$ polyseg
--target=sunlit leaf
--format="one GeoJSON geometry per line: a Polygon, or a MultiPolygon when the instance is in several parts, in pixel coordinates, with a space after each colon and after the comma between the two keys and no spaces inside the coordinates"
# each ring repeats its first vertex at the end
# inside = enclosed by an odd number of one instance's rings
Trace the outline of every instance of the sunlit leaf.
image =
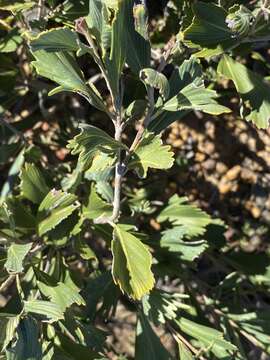
{"type": "Polygon", "coordinates": [[[162,98],[165,100],[168,98],[170,92],[170,88],[169,83],[166,77],[161,73],[153,69],[149,68],[146,68],[140,71],[140,77],[145,84],[154,88],[158,89],[162,98]]]}
{"type": "Polygon", "coordinates": [[[209,349],[217,358],[227,360],[228,356],[233,354],[237,350],[236,346],[225,340],[223,336],[223,333],[215,329],[197,323],[182,317],[176,322],[179,327],[183,332],[192,337],[200,341],[201,345],[209,348],[209,349]]]}
{"type": "Polygon", "coordinates": [[[146,177],[149,168],[160,169],[167,169],[171,168],[174,162],[173,153],[169,145],[163,145],[160,136],[156,136],[151,133],[147,133],[142,140],[132,155],[131,159],[128,165],[130,169],[135,169],[140,177],[146,177]]]}
{"type": "Polygon", "coordinates": [[[188,85],[183,89],[177,95],[170,99],[164,104],[163,109],[166,111],[175,111],[191,109],[192,110],[197,110],[214,115],[231,112],[232,111],[228,108],[219,104],[215,99],[217,95],[216,91],[204,88],[204,85],[197,86],[193,83],[188,85]]]}
{"type": "Polygon", "coordinates": [[[151,269],[152,258],[150,253],[146,246],[136,237],[130,233],[126,231],[123,225],[117,225],[114,229],[114,237],[112,243],[113,263],[112,272],[114,280],[120,287],[122,291],[126,293],[131,297],[135,299],[141,299],[142,296],[148,293],[154,287],[154,278],[151,269]]]}
{"type": "Polygon", "coordinates": [[[68,217],[80,206],[75,195],[66,193],[60,190],[58,191],[53,188],[44,199],[40,205],[38,211],[38,231],[40,236],[55,228],[58,224],[68,217]]]}
{"type": "Polygon", "coordinates": [[[57,320],[64,319],[64,317],[61,304],[54,303],[50,301],[38,300],[30,300],[28,301],[24,301],[24,308],[25,312],[40,315],[44,317],[50,322],[59,321],[57,320]]]}
{"type": "Polygon", "coordinates": [[[78,44],[79,40],[77,33],[68,28],[64,27],[65,28],[59,28],[53,29],[40,33],[37,37],[32,40],[30,44],[31,46],[31,50],[35,52],[39,50],[45,50],[48,52],[71,51],[75,51],[78,50],[79,46],[78,44]]]}
{"type": "Polygon", "coordinates": [[[127,149],[124,145],[110,137],[107,133],[100,129],[91,125],[80,125],[81,133],[77,135],[74,139],[69,141],[68,148],[72,150],[72,154],[79,154],[79,162],[85,170],[89,168],[95,156],[101,152],[102,152],[114,155],[118,150],[122,148],[127,149]]]}
{"type": "Polygon", "coordinates": [[[5,267],[9,273],[21,273],[23,270],[23,262],[26,256],[30,250],[32,246],[32,243],[24,244],[20,244],[12,243],[8,249],[7,258],[7,260],[5,264],[5,267]]]}

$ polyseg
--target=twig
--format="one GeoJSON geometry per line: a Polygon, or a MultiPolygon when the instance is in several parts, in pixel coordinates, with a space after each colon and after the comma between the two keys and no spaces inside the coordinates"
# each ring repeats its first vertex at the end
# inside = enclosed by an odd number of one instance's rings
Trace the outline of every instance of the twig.
{"type": "Polygon", "coordinates": [[[0,289],[0,293],[4,293],[14,282],[16,277],[16,275],[9,275],[9,277],[1,284],[0,289]]]}
{"type": "Polygon", "coordinates": [[[193,347],[188,340],[185,339],[180,333],[176,332],[174,328],[169,324],[167,324],[168,327],[172,334],[172,335],[177,342],[182,342],[198,359],[202,360],[206,360],[201,354],[200,356],[200,351],[193,347]]]}
{"type": "MultiPolygon", "coordinates": [[[[132,154],[139,144],[141,140],[146,129],[151,122],[152,120],[152,116],[155,109],[154,90],[154,88],[149,86],[147,89],[148,100],[149,102],[149,107],[146,115],[144,120],[141,124],[138,130],[134,140],[132,144],[124,161],[124,163],[126,166],[132,154]]],[[[166,66],[171,54],[173,48],[175,43],[172,39],[168,44],[168,48],[162,56],[161,59],[160,63],[157,69],[158,72],[162,72],[166,66]]]]}

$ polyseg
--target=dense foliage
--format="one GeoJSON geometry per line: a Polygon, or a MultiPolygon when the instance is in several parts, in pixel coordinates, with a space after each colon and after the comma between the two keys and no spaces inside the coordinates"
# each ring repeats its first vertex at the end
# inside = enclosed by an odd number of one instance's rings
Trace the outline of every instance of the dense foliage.
{"type": "Polygon", "coordinates": [[[237,96],[239,117],[260,129],[267,129],[270,116],[270,85],[267,79],[269,68],[266,59],[270,30],[270,1],[199,1],[173,0],[160,4],[163,15],[156,11],[157,3],[129,0],[50,0],[46,1],[0,0],[0,168],[0,257],[1,296],[0,317],[1,331],[0,335],[1,359],[16,360],[44,359],[126,359],[132,356],[118,353],[122,338],[112,338],[107,324],[116,321],[120,311],[135,315],[133,359],[193,359],[266,359],[270,352],[269,255],[263,251],[251,255],[229,246],[225,238],[226,224],[190,203],[187,197],[166,191],[162,178],[169,168],[172,175],[181,171],[181,162],[160,137],[172,123],[195,112],[216,116],[231,112],[231,99],[237,96]],[[160,330],[171,337],[169,345],[159,339],[160,330]]]}

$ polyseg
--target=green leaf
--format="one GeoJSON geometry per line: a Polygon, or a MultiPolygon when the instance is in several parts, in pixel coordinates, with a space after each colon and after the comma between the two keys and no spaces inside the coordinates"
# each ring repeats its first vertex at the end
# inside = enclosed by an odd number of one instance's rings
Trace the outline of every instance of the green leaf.
{"type": "MultiPolygon", "coordinates": [[[[59,52],[50,52],[43,50],[32,52],[37,61],[32,62],[38,74],[47,78],[59,84],[60,86],[52,90],[49,94],[50,96],[63,91],[70,91],[79,93],[86,97],[90,104],[98,109],[107,113],[107,108],[94,84],[90,83],[87,86],[82,72],[76,62],[73,55],[69,52],[57,51],[59,52]]],[[[44,43],[42,47],[45,47],[44,43]]]]}
{"type": "Polygon", "coordinates": [[[0,5],[0,9],[3,10],[14,12],[18,12],[23,10],[27,10],[33,7],[36,3],[33,1],[25,1],[7,0],[1,0],[0,5]]]}
{"type": "Polygon", "coordinates": [[[166,77],[161,73],[155,70],[150,68],[147,68],[140,71],[140,77],[145,84],[154,88],[158,89],[160,94],[164,101],[168,98],[170,92],[170,88],[169,83],[166,77]]]}
{"type": "Polygon", "coordinates": [[[32,246],[32,243],[24,244],[20,244],[12,243],[8,249],[7,258],[5,265],[6,270],[10,273],[21,273],[23,270],[23,262],[26,256],[30,250],[32,246]]]}
{"type": "Polygon", "coordinates": [[[113,77],[116,83],[119,82],[120,77],[125,63],[126,57],[127,40],[126,21],[127,16],[126,12],[129,4],[133,0],[127,0],[123,1],[121,0],[117,0],[117,8],[114,21],[112,27],[112,39],[110,55],[110,59],[112,66],[113,77]]]}
{"type": "Polygon", "coordinates": [[[192,262],[202,254],[208,247],[207,242],[203,240],[193,241],[194,242],[183,241],[183,238],[186,234],[186,230],[183,226],[177,227],[167,230],[162,233],[162,237],[160,243],[161,247],[168,248],[168,251],[174,253],[182,260],[192,262]]]}
{"type": "Polygon", "coordinates": [[[178,343],[180,360],[194,360],[194,358],[192,354],[184,344],[180,341],[178,343]]]}
{"type": "Polygon", "coordinates": [[[190,307],[183,302],[189,296],[185,294],[180,294],[176,292],[170,293],[163,290],[153,289],[149,295],[145,295],[142,299],[143,312],[147,317],[149,319],[157,326],[161,324],[166,324],[167,320],[174,320],[181,309],[187,310],[190,307]]]}
{"type": "Polygon", "coordinates": [[[38,211],[38,218],[37,216],[38,224],[38,232],[40,236],[55,228],[58,224],[68,217],[80,206],[75,195],[66,193],[60,190],[58,191],[54,189],[49,192],[40,205],[38,211]]]}
{"type": "Polygon", "coordinates": [[[18,327],[20,320],[20,315],[7,314],[1,313],[0,316],[1,333],[0,334],[0,352],[4,351],[9,344],[13,339],[15,336],[17,327],[18,327]]]}
{"type": "Polygon", "coordinates": [[[202,235],[205,231],[206,226],[211,223],[211,219],[208,214],[207,214],[195,206],[193,205],[186,204],[188,199],[184,197],[178,197],[178,195],[174,195],[170,200],[168,206],[163,210],[162,210],[157,219],[159,222],[163,222],[167,220],[171,221],[175,225],[182,228],[184,233],[187,238],[202,235]]]}
{"type": "Polygon", "coordinates": [[[70,284],[66,284],[63,282],[57,282],[53,277],[42,271],[35,268],[34,271],[37,278],[37,285],[40,291],[45,297],[50,299],[53,303],[57,304],[63,313],[64,313],[66,309],[75,303],[78,305],[83,305],[85,304],[83,299],[79,293],[80,289],[74,285],[70,284]]]}
{"type": "Polygon", "coordinates": [[[56,28],[46,31],[42,32],[30,42],[31,50],[34,52],[41,50],[46,50],[46,52],[72,51],[77,51],[79,48],[79,39],[77,33],[66,27],[61,28],[56,28]]]}
{"type": "Polygon", "coordinates": [[[210,349],[217,358],[227,360],[229,355],[231,355],[238,349],[234,345],[224,339],[223,333],[207,326],[201,325],[197,323],[182,317],[179,321],[176,321],[176,323],[183,332],[201,342],[202,346],[210,349]]]}
{"type": "MultiPolygon", "coordinates": [[[[170,93],[169,98],[176,96],[183,88],[192,83],[197,86],[203,85],[203,75],[202,68],[198,60],[193,57],[188,60],[184,60],[179,68],[175,69],[172,74],[169,80],[170,89],[170,93]]],[[[175,112],[165,111],[161,111],[155,119],[154,117],[154,121],[151,121],[148,127],[149,131],[153,131],[157,134],[166,128],[173,122],[182,118],[189,113],[191,109],[187,110],[180,110],[175,112]]]]}
{"type": "Polygon", "coordinates": [[[171,360],[174,358],[170,354],[165,348],[162,344],[159,338],[153,330],[150,324],[145,316],[140,311],[138,318],[137,324],[136,335],[135,356],[136,360],[171,360]]]}
{"type": "Polygon", "coordinates": [[[83,208],[83,213],[85,217],[91,220],[100,217],[106,217],[111,215],[112,213],[112,205],[104,201],[97,193],[94,184],[92,184],[89,197],[87,206],[83,208]]]}
{"type": "Polygon", "coordinates": [[[8,34],[1,39],[0,40],[0,53],[10,53],[16,51],[16,50],[21,43],[22,43],[23,39],[18,32],[19,31],[15,28],[16,29],[11,30],[8,34]]]}
{"type": "Polygon", "coordinates": [[[227,13],[223,8],[215,4],[205,3],[200,1],[194,4],[194,10],[195,16],[192,23],[182,34],[182,39],[187,46],[194,48],[202,48],[204,50],[196,54],[196,56],[205,57],[214,56],[224,52],[230,47],[234,45],[237,41],[233,33],[227,25],[226,21],[227,13]]]}
{"type": "Polygon", "coordinates": [[[39,328],[37,322],[32,318],[28,317],[23,319],[22,319],[17,330],[18,338],[15,346],[7,349],[6,352],[7,360],[42,360],[42,354],[41,345],[38,339],[39,335],[39,328]]]}
{"type": "Polygon", "coordinates": [[[126,231],[124,225],[119,224],[114,227],[112,246],[113,259],[112,272],[115,283],[119,285],[121,290],[130,296],[131,298],[139,300],[153,288],[154,284],[154,278],[151,269],[152,258],[150,253],[146,246],[136,237],[126,231]]]}
{"type": "Polygon", "coordinates": [[[93,260],[97,261],[97,258],[94,252],[86,242],[81,238],[79,236],[77,240],[76,238],[75,247],[75,248],[78,253],[82,259],[87,260],[93,260]]]}
{"type": "Polygon", "coordinates": [[[188,85],[183,89],[178,94],[167,101],[163,106],[163,110],[168,111],[175,111],[191,109],[192,110],[198,110],[209,114],[216,115],[231,112],[231,110],[225,106],[219,105],[215,99],[217,95],[216,91],[205,88],[203,84],[197,87],[194,83],[188,85]]]}
{"type": "Polygon", "coordinates": [[[95,156],[101,152],[113,155],[117,153],[118,150],[122,148],[128,150],[124,145],[110,137],[107,133],[100,129],[91,125],[87,125],[83,124],[85,125],[80,125],[81,133],[76,136],[69,143],[67,147],[72,150],[72,155],[79,154],[79,162],[86,171],[91,165],[95,156]]]}
{"type": "Polygon", "coordinates": [[[104,318],[108,318],[109,314],[113,313],[116,308],[120,294],[120,290],[115,284],[113,280],[112,276],[110,272],[105,272],[101,273],[96,271],[88,281],[85,291],[85,297],[87,305],[87,314],[92,322],[94,320],[97,313],[97,307],[99,308],[98,313],[104,318]]]}
{"type": "Polygon", "coordinates": [[[245,66],[234,60],[226,54],[220,61],[218,67],[218,71],[220,74],[233,81],[236,88],[241,98],[244,109],[244,113],[242,115],[246,120],[251,121],[259,128],[265,129],[269,127],[270,111],[270,84],[268,83],[259,75],[250,70],[245,66]]]}
{"type": "Polygon", "coordinates": [[[139,75],[140,70],[150,67],[151,51],[150,43],[148,37],[147,31],[148,21],[147,17],[146,8],[144,4],[140,4],[133,6],[131,1],[129,5],[130,7],[127,13],[127,26],[126,28],[128,41],[127,42],[127,62],[133,72],[137,75],[139,75]]]}
{"type": "Polygon", "coordinates": [[[62,306],[60,304],[54,303],[50,301],[36,300],[30,300],[28,301],[24,301],[24,308],[25,312],[37,314],[45,317],[48,321],[49,322],[54,322],[65,318],[62,310],[62,306]]]}
{"type": "Polygon", "coordinates": [[[59,84],[65,89],[72,91],[77,91],[87,95],[89,90],[85,83],[83,75],[76,62],[74,58],[70,53],[64,52],[48,52],[44,50],[40,50],[33,53],[36,61],[32,62],[33,66],[35,67],[38,74],[51,80],[59,84]]]}
{"type": "Polygon", "coordinates": [[[49,191],[49,187],[47,185],[44,177],[41,171],[33,164],[25,163],[24,167],[22,168],[20,177],[21,179],[21,191],[23,196],[34,203],[38,204],[42,201],[49,191]]]}
{"type": "Polygon", "coordinates": [[[149,168],[162,169],[168,169],[173,166],[174,160],[174,153],[169,149],[171,149],[169,145],[163,145],[160,136],[156,136],[152,133],[147,133],[142,140],[132,155],[132,156],[128,165],[129,169],[135,169],[139,176],[144,178],[147,176],[147,172],[149,168]]]}

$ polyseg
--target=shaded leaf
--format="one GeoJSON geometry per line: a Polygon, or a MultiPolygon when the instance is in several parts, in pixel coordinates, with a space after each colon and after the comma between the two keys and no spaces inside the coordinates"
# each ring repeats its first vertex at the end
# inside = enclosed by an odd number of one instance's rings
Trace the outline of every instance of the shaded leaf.
{"type": "Polygon", "coordinates": [[[167,230],[162,233],[162,237],[160,243],[161,247],[168,248],[168,251],[174,253],[182,260],[192,262],[202,254],[208,247],[207,242],[203,240],[193,241],[194,242],[183,241],[183,238],[186,234],[186,230],[183,226],[177,227],[167,230]]]}
{"type": "Polygon", "coordinates": [[[191,24],[182,34],[183,41],[187,46],[192,47],[205,49],[208,51],[203,51],[196,54],[196,56],[205,57],[216,55],[222,53],[237,42],[237,39],[235,38],[233,33],[227,25],[226,21],[227,13],[223,8],[215,4],[206,3],[199,1],[194,4],[194,10],[195,16],[191,24]]]}
{"type": "Polygon", "coordinates": [[[137,324],[136,335],[135,356],[136,360],[157,360],[155,359],[164,360],[171,360],[174,358],[170,354],[164,347],[160,341],[159,337],[156,335],[146,317],[140,312],[138,317],[137,324]]]}
{"type": "Polygon", "coordinates": [[[41,171],[33,164],[25,163],[24,167],[22,168],[20,177],[21,179],[21,191],[23,196],[34,203],[39,204],[49,192],[49,188],[46,183],[45,179],[41,171]]]}
{"type": "Polygon", "coordinates": [[[153,288],[154,284],[154,278],[151,269],[152,258],[150,253],[146,246],[136,237],[130,233],[126,231],[124,225],[115,225],[112,245],[113,261],[112,272],[114,280],[120,287],[122,291],[126,293],[131,297],[135,299],[139,299],[153,288]]]}
{"type": "Polygon", "coordinates": [[[270,113],[270,85],[259,75],[251,71],[245,66],[234,60],[226,54],[220,61],[218,67],[218,72],[227,78],[233,81],[236,88],[242,100],[244,111],[242,115],[246,120],[251,121],[259,128],[267,129],[269,125],[270,113]]]}
{"type": "Polygon", "coordinates": [[[191,237],[195,236],[202,235],[205,231],[206,226],[211,223],[211,219],[208,214],[193,205],[186,204],[188,198],[182,197],[178,197],[178,195],[174,195],[170,200],[168,206],[163,210],[162,210],[157,219],[159,222],[163,222],[167,220],[171,221],[175,225],[177,225],[179,229],[178,232],[181,231],[180,228],[181,226],[186,237],[191,237]]]}
{"type": "Polygon", "coordinates": [[[42,360],[42,355],[41,346],[38,339],[39,335],[39,329],[37,324],[35,320],[29,317],[22,319],[17,330],[18,336],[17,342],[16,342],[15,346],[8,348],[6,351],[7,360],[42,360]]]}
{"type": "Polygon", "coordinates": [[[84,216],[91,220],[100,217],[110,216],[112,212],[112,205],[104,201],[97,193],[94,184],[92,184],[89,197],[87,206],[83,208],[83,212],[84,216]]]}

